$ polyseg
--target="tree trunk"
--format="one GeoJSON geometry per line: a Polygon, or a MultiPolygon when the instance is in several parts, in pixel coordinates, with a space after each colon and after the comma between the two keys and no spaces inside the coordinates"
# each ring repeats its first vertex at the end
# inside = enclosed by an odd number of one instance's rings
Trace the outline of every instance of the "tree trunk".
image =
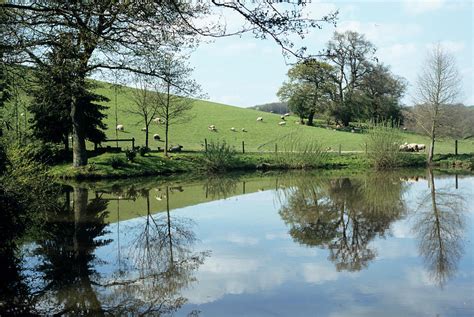
{"type": "Polygon", "coordinates": [[[171,266],[172,266],[174,262],[173,255],[173,245],[172,241],[171,224],[170,214],[169,199],[169,189],[167,185],[166,187],[166,196],[167,216],[167,224],[169,244],[170,258],[170,262],[171,266]]]}
{"type": "Polygon", "coordinates": [[[145,134],[146,132],[145,141],[145,147],[148,148],[149,146],[148,147],[149,141],[149,125],[147,124],[145,128],[145,134]]]}
{"type": "Polygon", "coordinates": [[[68,153],[69,151],[69,139],[67,135],[66,135],[63,140],[64,148],[65,152],[68,153]]]}
{"type": "Polygon", "coordinates": [[[308,120],[306,124],[309,126],[313,126],[313,121],[315,113],[314,111],[311,111],[308,116],[308,120]]]}
{"type": "Polygon", "coordinates": [[[85,140],[84,122],[84,118],[83,109],[79,108],[77,97],[73,97],[71,108],[71,116],[73,127],[73,167],[79,167],[87,165],[87,154],[85,140]]]}
{"type": "Polygon", "coordinates": [[[169,124],[169,116],[170,98],[170,84],[168,81],[167,86],[167,98],[166,107],[165,126],[165,144],[164,155],[167,156],[168,154],[168,142],[169,124]]]}
{"type": "Polygon", "coordinates": [[[431,134],[431,139],[430,146],[428,154],[428,158],[427,160],[428,164],[431,164],[433,159],[434,154],[435,138],[435,124],[432,125],[431,134]]]}

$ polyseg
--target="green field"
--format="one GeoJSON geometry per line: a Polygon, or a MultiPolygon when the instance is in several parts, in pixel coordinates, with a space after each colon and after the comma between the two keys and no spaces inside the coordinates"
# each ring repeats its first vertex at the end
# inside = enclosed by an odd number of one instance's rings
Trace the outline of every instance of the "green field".
{"type": "MultiPolygon", "coordinates": [[[[204,139],[213,140],[224,140],[240,151],[244,140],[246,151],[273,151],[276,143],[282,148],[282,144],[296,137],[301,140],[316,140],[321,143],[324,148],[330,148],[334,151],[338,151],[340,146],[343,151],[363,151],[365,142],[364,134],[338,131],[323,128],[303,126],[296,124],[297,118],[292,116],[287,118],[287,123],[284,127],[277,124],[281,121],[280,115],[205,101],[196,101],[191,112],[191,120],[182,124],[171,126],[170,135],[170,145],[180,144],[184,146],[184,150],[203,150],[204,139]],[[210,132],[207,127],[212,124],[217,127],[217,132],[210,132]],[[255,121],[260,116],[264,118],[263,122],[255,121]],[[231,132],[231,127],[235,128],[238,132],[231,132]],[[242,132],[241,128],[245,128],[248,132],[242,132]]],[[[127,112],[132,105],[131,88],[123,87],[117,95],[118,123],[124,125],[126,131],[118,132],[119,138],[136,138],[136,145],[144,145],[145,133],[140,129],[145,125],[139,122],[140,118],[127,112]]],[[[102,83],[97,92],[109,98],[106,122],[109,128],[106,132],[108,138],[115,139],[115,96],[110,84],[102,83]]],[[[150,147],[154,149],[165,146],[163,142],[153,140],[153,134],[158,133],[163,139],[164,131],[163,125],[152,123],[150,131],[150,147]]],[[[437,141],[435,151],[437,153],[452,153],[454,149],[454,141],[450,139],[437,141]]],[[[414,143],[428,143],[428,138],[410,133],[404,133],[403,142],[414,143]]],[[[459,153],[474,153],[474,140],[459,141],[459,153]]],[[[122,148],[130,147],[130,143],[121,143],[122,148]]]]}

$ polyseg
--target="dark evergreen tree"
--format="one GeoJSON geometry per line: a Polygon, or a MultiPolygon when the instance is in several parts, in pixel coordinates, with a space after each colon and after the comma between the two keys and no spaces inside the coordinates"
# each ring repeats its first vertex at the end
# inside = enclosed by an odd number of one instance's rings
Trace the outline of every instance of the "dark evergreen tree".
{"type": "Polygon", "coordinates": [[[49,63],[42,66],[37,69],[36,76],[37,83],[32,92],[33,100],[29,108],[33,116],[31,121],[32,125],[32,129],[36,137],[46,142],[63,143],[68,150],[68,138],[73,130],[73,125],[71,117],[71,103],[73,98],[77,98],[77,104],[81,106],[84,111],[85,134],[87,139],[93,142],[99,142],[105,139],[105,133],[101,130],[106,129],[106,125],[101,121],[106,115],[101,112],[107,108],[97,102],[110,101],[106,97],[90,92],[94,85],[90,82],[85,82],[84,86],[75,85],[74,74],[73,67],[69,67],[72,60],[68,59],[61,48],[55,50],[50,54],[49,63]]]}

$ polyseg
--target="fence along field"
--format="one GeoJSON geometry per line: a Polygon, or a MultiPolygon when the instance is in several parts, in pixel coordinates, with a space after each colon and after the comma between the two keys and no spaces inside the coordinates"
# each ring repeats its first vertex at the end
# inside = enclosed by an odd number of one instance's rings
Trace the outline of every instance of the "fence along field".
{"type": "MultiPolygon", "coordinates": [[[[299,141],[318,142],[323,149],[336,152],[365,152],[365,141],[364,134],[338,131],[331,129],[304,126],[296,123],[299,119],[295,116],[285,117],[286,125],[279,125],[282,120],[279,114],[275,114],[199,100],[195,102],[188,122],[171,126],[170,135],[170,145],[183,145],[183,151],[203,151],[205,146],[205,138],[208,142],[215,141],[224,141],[235,148],[238,152],[242,152],[242,142],[244,142],[245,152],[270,152],[275,151],[275,143],[280,152],[284,147],[283,142],[291,135],[297,135],[299,141]],[[207,128],[212,124],[216,127],[215,132],[207,128]],[[257,121],[257,117],[262,117],[264,121],[257,121]]],[[[118,132],[118,138],[123,139],[135,138],[135,145],[140,146],[145,144],[145,132],[141,131],[143,124],[139,122],[140,118],[124,111],[132,104],[131,93],[132,88],[123,87],[117,96],[118,124],[124,125],[124,130],[118,132]]],[[[109,139],[115,139],[116,135],[115,126],[115,101],[114,91],[109,84],[103,83],[97,92],[109,98],[106,122],[108,126],[106,134],[109,139]]],[[[150,129],[150,149],[155,150],[159,147],[163,148],[165,142],[153,140],[153,134],[164,135],[164,128],[162,124],[153,123],[150,129]]],[[[451,139],[439,139],[436,144],[435,153],[455,153],[455,141],[451,139]]],[[[458,154],[474,153],[474,139],[458,140],[458,154]]],[[[428,138],[423,136],[403,131],[403,142],[428,144],[428,138]]],[[[128,147],[130,143],[123,142],[118,145],[124,149],[128,147]]],[[[116,146],[113,142],[102,146],[116,146]]],[[[90,144],[90,150],[94,146],[90,144]]]]}

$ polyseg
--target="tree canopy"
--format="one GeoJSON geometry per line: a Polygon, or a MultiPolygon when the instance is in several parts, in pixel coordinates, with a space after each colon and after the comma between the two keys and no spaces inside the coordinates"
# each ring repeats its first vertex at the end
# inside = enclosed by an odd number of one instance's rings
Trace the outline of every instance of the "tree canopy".
{"type": "MultiPolygon", "coordinates": [[[[98,69],[130,71],[164,78],[159,69],[149,69],[143,61],[155,52],[165,49],[178,51],[195,46],[202,37],[219,37],[249,33],[258,38],[270,38],[276,42],[285,54],[301,55],[306,49],[294,47],[289,35],[295,34],[303,38],[310,28],[319,28],[326,23],[335,23],[337,12],[313,20],[302,14],[303,1],[275,4],[271,1],[253,2],[222,2],[213,0],[209,2],[165,1],[85,1],[87,2],[33,1],[0,3],[1,14],[6,17],[0,21],[2,32],[2,46],[8,47],[13,61],[20,64],[41,65],[47,63],[47,52],[56,47],[66,51],[75,75],[70,84],[74,87],[84,87],[86,77],[98,69]],[[228,31],[225,22],[219,19],[215,22],[203,23],[204,19],[211,21],[215,8],[238,14],[245,22],[239,30],[228,31]]],[[[73,165],[77,167],[87,164],[87,157],[85,143],[86,136],[85,115],[78,96],[73,95],[70,114],[73,125],[73,165]]]]}

